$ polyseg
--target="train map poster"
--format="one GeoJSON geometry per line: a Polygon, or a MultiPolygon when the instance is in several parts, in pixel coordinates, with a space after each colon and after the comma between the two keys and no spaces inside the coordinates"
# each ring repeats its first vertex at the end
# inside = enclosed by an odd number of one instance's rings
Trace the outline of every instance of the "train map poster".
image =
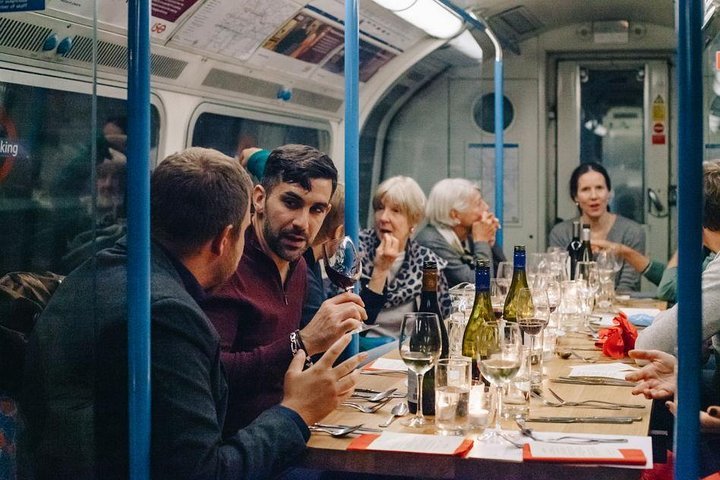
{"type": "Polygon", "coordinates": [[[0,0],[0,13],[19,12],[23,11],[44,10],[45,8],[45,0],[0,0]]]}
{"type": "Polygon", "coordinates": [[[199,9],[190,20],[183,24],[170,41],[171,45],[191,47],[234,58],[243,61],[249,59],[270,34],[278,29],[287,19],[302,8],[300,3],[289,0],[274,0],[270,2],[263,0],[208,0],[199,9]]]}
{"type": "MultiPolygon", "coordinates": [[[[475,179],[479,182],[483,198],[494,211],[495,193],[495,143],[467,143],[465,163],[468,179],[475,179]]],[[[504,194],[504,224],[520,224],[520,194],[519,187],[520,183],[519,170],[519,144],[504,144],[504,176],[503,180],[504,194]]]]}

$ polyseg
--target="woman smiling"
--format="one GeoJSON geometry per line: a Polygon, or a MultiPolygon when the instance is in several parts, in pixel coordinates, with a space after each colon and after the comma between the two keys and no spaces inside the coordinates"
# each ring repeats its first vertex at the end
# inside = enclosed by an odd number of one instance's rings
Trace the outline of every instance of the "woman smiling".
{"type": "MultiPolygon", "coordinates": [[[[572,220],[578,220],[584,224],[589,224],[591,229],[591,242],[598,240],[605,240],[626,245],[639,252],[645,252],[645,235],[643,229],[638,223],[609,211],[609,203],[611,196],[611,180],[605,168],[597,163],[592,162],[579,165],[573,172],[570,179],[570,194],[580,213],[579,217],[559,223],[550,231],[548,242],[548,246],[558,246],[564,248],[570,243],[572,236],[572,220]]],[[[619,291],[639,290],[641,274],[626,262],[624,262],[616,278],[615,285],[619,291]]]]}

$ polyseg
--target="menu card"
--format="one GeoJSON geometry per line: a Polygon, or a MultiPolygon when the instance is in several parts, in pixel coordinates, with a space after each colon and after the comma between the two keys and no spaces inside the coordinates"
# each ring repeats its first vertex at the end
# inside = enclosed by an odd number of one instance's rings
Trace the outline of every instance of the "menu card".
{"type": "Polygon", "coordinates": [[[363,369],[366,370],[383,370],[403,372],[407,372],[408,368],[404,361],[400,359],[390,359],[381,357],[365,366],[363,369]]]}
{"type": "Polygon", "coordinates": [[[591,463],[637,465],[646,465],[646,458],[642,449],[622,448],[605,445],[580,445],[534,442],[523,445],[523,461],[582,463],[591,463]]]}
{"type": "Polygon", "coordinates": [[[362,450],[385,451],[404,452],[445,455],[465,456],[472,447],[474,441],[460,437],[450,437],[435,435],[413,434],[389,432],[385,432],[381,434],[365,434],[354,439],[348,446],[347,450],[362,450]]]}
{"type": "Polygon", "coordinates": [[[627,374],[632,371],[637,370],[637,368],[621,362],[617,362],[613,363],[609,363],[585,365],[573,366],[569,375],[569,377],[602,377],[614,379],[624,380],[627,374]]]}

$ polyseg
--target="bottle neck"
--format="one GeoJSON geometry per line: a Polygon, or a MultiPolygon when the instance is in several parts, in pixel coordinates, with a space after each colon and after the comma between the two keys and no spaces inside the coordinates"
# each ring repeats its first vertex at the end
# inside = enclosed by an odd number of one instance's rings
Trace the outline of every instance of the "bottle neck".
{"type": "Polygon", "coordinates": [[[429,292],[436,293],[437,291],[438,276],[437,271],[425,270],[423,274],[422,285],[422,293],[429,292]]]}
{"type": "Polygon", "coordinates": [[[513,257],[514,263],[514,267],[513,267],[515,271],[523,271],[525,270],[526,262],[526,255],[524,251],[520,252],[515,252],[513,257]]]}
{"type": "Polygon", "coordinates": [[[489,267],[481,267],[476,270],[476,279],[475,284],[476,294],[483,292],[489,292],[490,288],[490,278],[489,267]]]}

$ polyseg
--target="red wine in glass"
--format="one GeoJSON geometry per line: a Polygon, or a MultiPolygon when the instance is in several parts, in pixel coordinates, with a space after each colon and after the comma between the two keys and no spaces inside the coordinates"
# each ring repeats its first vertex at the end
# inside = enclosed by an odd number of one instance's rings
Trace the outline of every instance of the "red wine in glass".
{"type": "Polygon", "coordinates": [[[351,291],[353,288],[356,281],[354,277],[350,277],[338,272],[332,268],[326,268],[326,272],[329,279],[333,284],[342,289],[346,291],[351,291]]]}
{"type": "Polygon", "coordinates": [[[338,240],[326,242],[323,247],[325,270],[330,281],[338,287],[346,291],[352,291],[355,282],[359,279],[361,272],[361,263],[359,255],[355,246],[351,238],[347,236],[338,240]]]}

